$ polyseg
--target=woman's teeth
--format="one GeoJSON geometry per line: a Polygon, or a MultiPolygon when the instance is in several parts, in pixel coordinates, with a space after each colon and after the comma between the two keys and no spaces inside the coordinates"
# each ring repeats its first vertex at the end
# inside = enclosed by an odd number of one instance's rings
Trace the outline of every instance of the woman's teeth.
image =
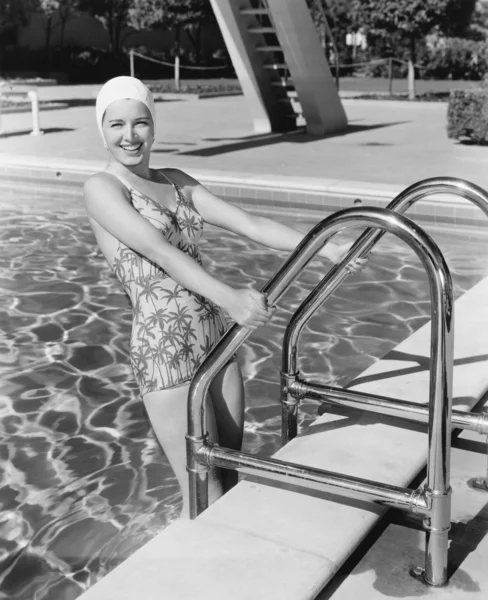
{"type": "Polygon", "coordinates": [[[135,151],[139,149],[142,145],[143,144],[138,144],[134,145],[121,145],[121,148],[126,151],[135,151]]]}

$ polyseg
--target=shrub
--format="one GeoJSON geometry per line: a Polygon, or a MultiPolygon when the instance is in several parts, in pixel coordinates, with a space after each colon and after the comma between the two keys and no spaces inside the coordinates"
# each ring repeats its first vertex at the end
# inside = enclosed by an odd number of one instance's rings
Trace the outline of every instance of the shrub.
{"type": "Polygon", "coordinates": [[[467,90],[455,90],[450,93],[448,108],[448,123],[447,130],[449,138],[460,139],[466,138],[479,144],[488,142],[488,87],[479,89],[467,90]]]}
{"type": "Polygon", "coordinates": [[[429,48],[425,52],[422,57],[422,61],[424,68],[422,72],[424,78],[445,79],[454,79],[481,80],[488,70],[488,52],[486,43],[460,38],[441,38],[429,48]]]}

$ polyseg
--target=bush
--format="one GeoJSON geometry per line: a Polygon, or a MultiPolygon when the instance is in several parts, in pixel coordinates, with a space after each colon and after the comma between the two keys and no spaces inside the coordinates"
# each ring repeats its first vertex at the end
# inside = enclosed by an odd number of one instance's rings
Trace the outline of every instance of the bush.
{"type": "Polygon", "coordinates": [[[486,43],[460,38],[440,38],[436,43],[426,50],[422,57],[423,68],[422,73],[424,78],[443,79],[452,79],[481,80],[488,70],[488,52],[486,43]]]}
{"type": "MultiPolygon", "coordinates": [[[[205,79],[195,80],[180,80],[180,86],[179,93],[201,94],[206,93],[239,93],[242,91],[238,79],[205,79]]],[[[154,93],[176,93],[175,83],[173,79],[167,79],[169,80],[145,81],[149,88],[154,93]]]]}
{"type": "Polygon", "coordinates": [[[449,138],[460,139],[466,138],[479,144],[488,142],[488,87],[479,89],[467,90],[455,90],[450,93],[448,108],[448,124],[447,129],[449,138]]]}

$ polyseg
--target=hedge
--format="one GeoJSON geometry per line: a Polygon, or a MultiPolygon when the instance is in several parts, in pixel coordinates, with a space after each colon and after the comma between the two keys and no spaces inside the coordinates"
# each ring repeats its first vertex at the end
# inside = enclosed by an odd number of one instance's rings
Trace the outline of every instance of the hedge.
{"type": "Polygon", "coordinates": [[[447,130],[449,138],[460,139],[467,139],[476,143],[480,144],[488,142],[488,88],[481,88],[470,90],[455,90],[450,93],[448,108],[448,121],[447,130]]]}

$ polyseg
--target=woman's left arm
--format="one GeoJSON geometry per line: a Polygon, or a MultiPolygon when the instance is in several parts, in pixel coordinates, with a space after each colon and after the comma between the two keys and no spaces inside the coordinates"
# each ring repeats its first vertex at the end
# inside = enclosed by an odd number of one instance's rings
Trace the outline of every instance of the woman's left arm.
{"type": "MultiPolygon", "coordinates": [[[[254,215],[216,196],[196,180],[181,171],[173,170],[173,179],[178,179],[185,195],[190,197],[193,203],[205,222],[233,232],[273,249],[291,251],[295,249],[305,236],[302,232],[269,218],[254,215]]],[[[317,254],[335,263],[340,262],[350,247],[352,243],[340,244],[329,241],[317,254]]]]}

